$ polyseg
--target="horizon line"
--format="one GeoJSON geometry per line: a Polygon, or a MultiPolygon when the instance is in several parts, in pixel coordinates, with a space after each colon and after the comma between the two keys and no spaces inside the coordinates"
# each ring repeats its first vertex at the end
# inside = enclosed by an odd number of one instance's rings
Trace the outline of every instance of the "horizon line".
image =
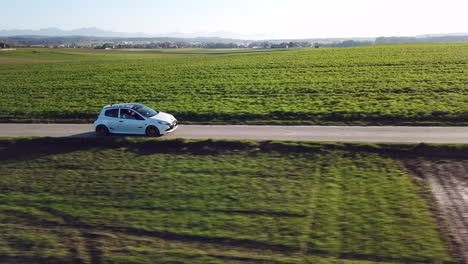
{"type": "MultiPolygon", "coordinates": [[[[0,31],[36,31],[38,32],[50,29],[58,30],[64,33],[75,31],[90,29],[101,31],[105,34],[111,34],[122,35],[127,34],[136,36],[110,36],[81,34],[75,35],[46,35],[36,34],[0,35],[0,37],[31,36],[56,37],[90,37],[113,38],[179,38],[183,39],[204,38],[213,38],[230,39],[251,41],[252,40],[294,40],[317,39],[374,39],[382,37],[438,37],[458,35],[459,36],[468,35],[468,32],[429,33],[410,35],[391,35],[369,36],[356,36],[348,37],[338,36],[316,37],[260,37],[262,38],[254,37],[246,37],[241,35],[255,35],[255,33],[240,33],[220,30],[212,32],[194,32],[190,33],[178,32],[154,33],[136,32],[123,32],[103,29],[93,26],[95,27],[86,27],[71,29],[63,29],[56,27],[49,27],[37,29],[0,29],[0,31]],[[175,36],[177,35],[195,35],[193,36],[175,36]],[[228,34],[239,35],[239,37],[231,36],[228,34]],[[228,36],[220,36],[225,33],[228,36]],[[210,35],[219,33],[220,35],[210,35]]],[[[260,36],[262,33],[258,33],[260,36]]]]}

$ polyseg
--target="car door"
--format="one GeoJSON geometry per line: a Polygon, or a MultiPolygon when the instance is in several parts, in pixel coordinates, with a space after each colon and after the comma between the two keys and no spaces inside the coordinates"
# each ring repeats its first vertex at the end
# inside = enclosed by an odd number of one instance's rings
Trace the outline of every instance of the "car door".
{"type": "Polygon", "coordinates": [[[134,110],[122,108],[121,110],[120,108],[119,128],[119,132],[121,133],[136,134],[144,134],[145,130],[146,122],[144,118],[142,117],[136,112],[134,110]]]}
{"type": "Polygon", "coordinates": [[[118,134],[118,129],[120,125],[119,120],[119,109],[109,109],[105,111],[105,117],[106,115],[105,121],[105,125],[108,127],[109,131],[109,132],[113,133],[117,132],[118,134]]]}

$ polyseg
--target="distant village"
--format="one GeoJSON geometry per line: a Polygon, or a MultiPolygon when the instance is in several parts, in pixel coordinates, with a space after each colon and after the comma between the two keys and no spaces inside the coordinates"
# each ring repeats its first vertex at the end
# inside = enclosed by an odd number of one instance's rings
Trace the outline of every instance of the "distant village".
{"type": "Polygon", "coordinates": [[[286,49],[292,47],[310,47],[314,46],[311,42],[284,42],[280,43],[264,42],[253,42],[244,44],[232,43],[201,43],[197,44],[182,42],[170,43],[172,42],[161,42],[157,43],[153,42],[143,43],[137,43],[125,42],[123,43],[105,43],[101,45],[97,45],[92,48],[99,49],[165,49],[190,48],[224,49],[227,48],[247,48],[270,49],[276,49],[274,48],[286,49]]]}
{"type": "Polygon", "coordinates": [[[381,37],[374,39],[319,39],[297,40],[275,40],[253,41],[234,39],[212,38],[171,38],[167,37],[155,38],[115,38],[78,36],[58,37],[34,36],[16,36],[0,37],[0,49],[28,47],[39,48],[81,48],[104,49],[167,49],[190,48],[219,49],[240,49],[244,48],[271,49],[306,48],[310,47],[314,48],[331,47],[349,47],[373,45],[385,44],[451,42],[468,42],[468,36],[448,36],[426,37],[419,38],[413,37],[381,37]]]}
{"type": "Polygon", "coordinates": [[[319,43],[303,42],[283,42],[279,43],[265,42],[237,43],[221,43],[214,42],[200,43],[178,42],[170,42],[166,41],[162,42],[156,42],[146,41],[147,42],[138,41],[100,42],[76,43],[73,42],[69,43],[58,43],[54,42],[37,44],[24,42],[11,43],[0,42],[0,48],[19,47],[46,48],[82,48],[105,49],[167,49],[190,48],[222,49],[239,49],[246,48],[269,49],[285,49],[295,47],[319,47],[319,43]]]}
{"type": "Polygon", "coordinates": [[[375,44],[373,41],[361,40],[325,39],[320,39],[320,41],[314,39],[306,40],[263,40],[259,41],[253,40],[229,39],[215,37],[211,38],[200,37],[198,38],[173,38],[169,37],[151,38],[114,38],[98,37],[76,36],[55,37],[39,36],[12,36],[0,37],[0,44],[4,46],[13,47],[54,48],[81,48],[104,49],[168,49],[191,48],[216,49],[240,49],[244,48],[267,49],[286,49],[290,48],[325,47],[358,46],[375,44]]]}

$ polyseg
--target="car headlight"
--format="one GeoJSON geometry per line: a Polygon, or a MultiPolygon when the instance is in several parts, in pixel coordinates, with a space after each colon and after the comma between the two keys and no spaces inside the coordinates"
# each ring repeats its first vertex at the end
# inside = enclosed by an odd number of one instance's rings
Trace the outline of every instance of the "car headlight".
{"type": "Polygon", "coordinates": [[[162,125],[168,125],[168,126],[171,124],[165,121],[159,121],[158,119],[158,123],[162,125]]]}

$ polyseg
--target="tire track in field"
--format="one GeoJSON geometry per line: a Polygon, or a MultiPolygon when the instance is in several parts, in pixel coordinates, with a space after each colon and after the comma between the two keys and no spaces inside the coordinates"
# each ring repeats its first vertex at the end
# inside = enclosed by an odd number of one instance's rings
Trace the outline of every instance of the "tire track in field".
{"type": "Polygon", "coordinates": [[[453,236],[461,258],[463,259],[464,263],[468,263],[468,160],[426,160],[422,161],[412,161],[406,164],[407,168],[415,174],[424,178],[428,183],[442,214],[446,217],[448,226],[453,236]]]}

